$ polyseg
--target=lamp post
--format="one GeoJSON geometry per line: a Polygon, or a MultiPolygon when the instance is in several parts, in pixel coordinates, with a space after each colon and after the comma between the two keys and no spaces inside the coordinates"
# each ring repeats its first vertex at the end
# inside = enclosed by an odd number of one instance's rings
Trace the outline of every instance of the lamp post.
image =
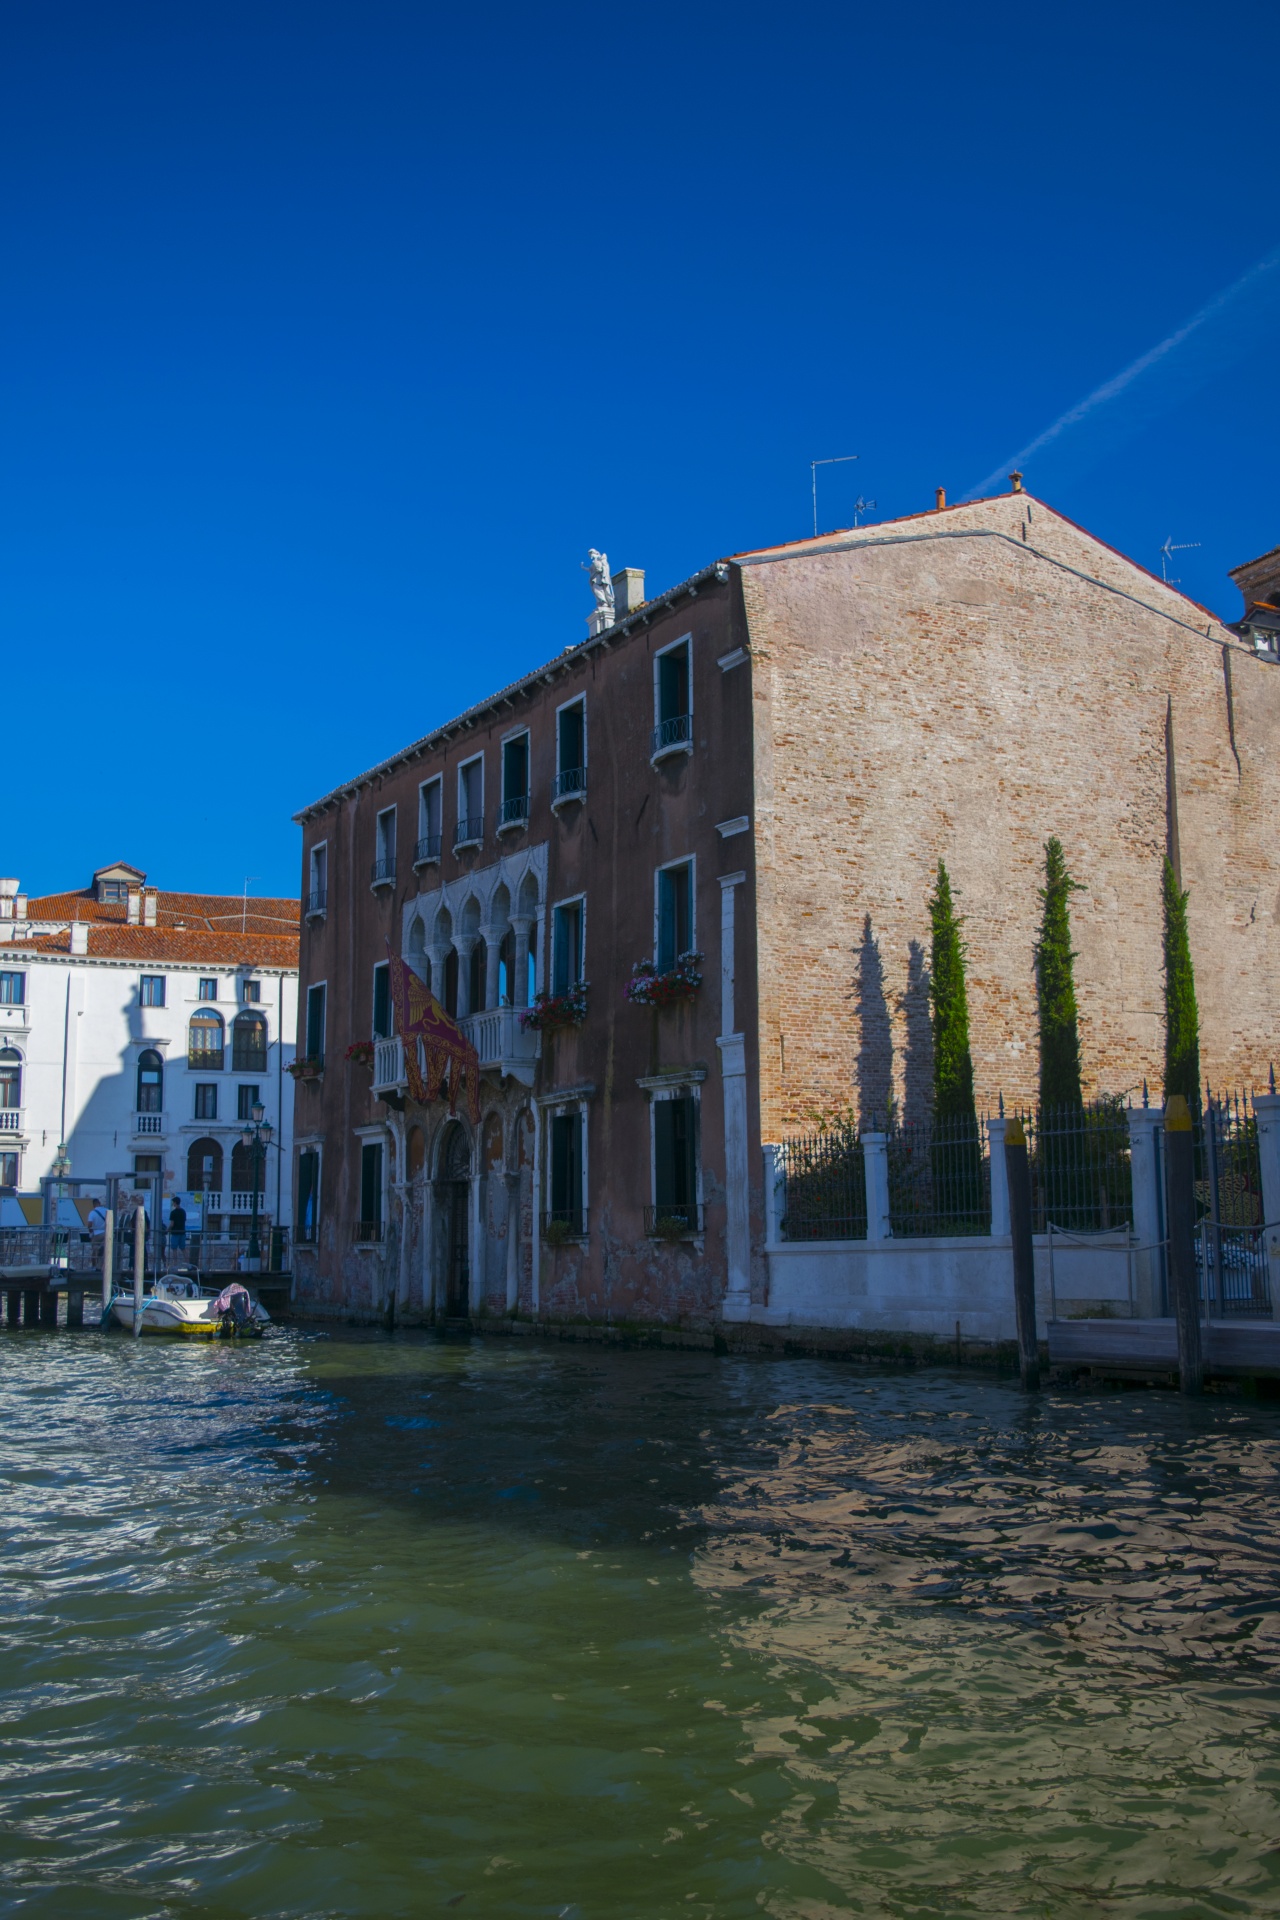
{"type": "Polygon", "coordinates": [[[260,1272],[261,1262],[258,1228],[259,1169],[265,1159],[265,1151],[274,1131],[270,1122],[266,1121],[264,1105],[258,1100],[251,1109],[251,1124],[242,1131],[242,1142],[251,1152],[252,1203],[251,1226],[248,1248],[248,1271],[260,1272]]]}

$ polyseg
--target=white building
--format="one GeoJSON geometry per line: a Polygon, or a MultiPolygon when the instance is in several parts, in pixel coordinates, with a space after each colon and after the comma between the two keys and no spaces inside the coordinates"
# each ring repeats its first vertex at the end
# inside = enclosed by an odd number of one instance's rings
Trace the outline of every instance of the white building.
{"type": "Polygon", "coordinates": [[[80,1181],[115,1174],[160,1173],[166,1192],[201,1192],[205,1197],[205,1231],[246,1232],[252,1208],[253,1157],[240,1140],[253,1103],[261,1101],[275,1134],[258,1177],[260,1216],[288,1222],[294,1082],[286,1071],[295,1053],[299,910],[297,900],[194,895],[148,889],[144,872],[120,862],[98,870],[85,890],[26,900],[14,879],[0,879],[0,1188],[37,1192],[41,1179],[58,1171],[80,1181]]]}

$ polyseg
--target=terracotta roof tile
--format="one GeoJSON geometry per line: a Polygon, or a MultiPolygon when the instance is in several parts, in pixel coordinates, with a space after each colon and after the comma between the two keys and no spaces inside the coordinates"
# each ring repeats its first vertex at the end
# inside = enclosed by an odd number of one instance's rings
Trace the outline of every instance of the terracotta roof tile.
{"type": "MultiPolygon", "coordinates": [[[[297,899],[249,897],[247,904],[242,896],[210,896],[188,893],[157,891],[157,927],[185,926],[189,930],[250,932],[283,934],[299,927],[300,903],[297,899]]],[[[89,889],[33,898],[28,901],[28,917],[33,920],[64,920],[128,925],[127,904],[97,901],[89,889]]]]}
{"type": "MultiPolygon", "coordinates": [[[[296,969],[299,963],[299,941],[296,935],[184,930],[162,927],[132,927],[88,922],[88,956],[155,964],[202,964],[224,968],[249,967],[296,969]]],[[[0,959],[25,952],[69,953],[71,932],[65,928],[55,933],[34,934],[25,940],[0,945],[0,959]]]]}

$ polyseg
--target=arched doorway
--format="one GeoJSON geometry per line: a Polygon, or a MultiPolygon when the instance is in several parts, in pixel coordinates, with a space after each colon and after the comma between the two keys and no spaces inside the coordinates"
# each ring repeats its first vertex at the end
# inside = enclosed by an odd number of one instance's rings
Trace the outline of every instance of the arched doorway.
{"type": "Polygon", "coordinates": [[[447,1127],[441,1141],[437,1162],[436,1197],[442,1231],[442,1249],[445,1273],[445,1314],[451,1318],[468,1316],[470,1308],[470,1260],[469,1231],[471,1151],[464,1129],[454,1120],[447,1127]]]}

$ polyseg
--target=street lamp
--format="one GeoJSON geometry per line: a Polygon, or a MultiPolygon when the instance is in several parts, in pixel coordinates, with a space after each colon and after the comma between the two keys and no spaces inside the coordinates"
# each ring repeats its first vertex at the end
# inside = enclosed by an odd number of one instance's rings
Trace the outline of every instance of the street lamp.
{"type": "Polygon", "coordinates": [[[259,1170],[265,1158],[265,1153],[273,1133],[273,1127],[265,1118],[265,1107],[259,1100],[251,1108],[251,1124],[242,1131],[242,1144],[251,1151],[252,1202],[251,1229],[248,1247],[248,1270],[252,1272],[260,1271],[261,1265],[258,1225],[259,1170]]]}

